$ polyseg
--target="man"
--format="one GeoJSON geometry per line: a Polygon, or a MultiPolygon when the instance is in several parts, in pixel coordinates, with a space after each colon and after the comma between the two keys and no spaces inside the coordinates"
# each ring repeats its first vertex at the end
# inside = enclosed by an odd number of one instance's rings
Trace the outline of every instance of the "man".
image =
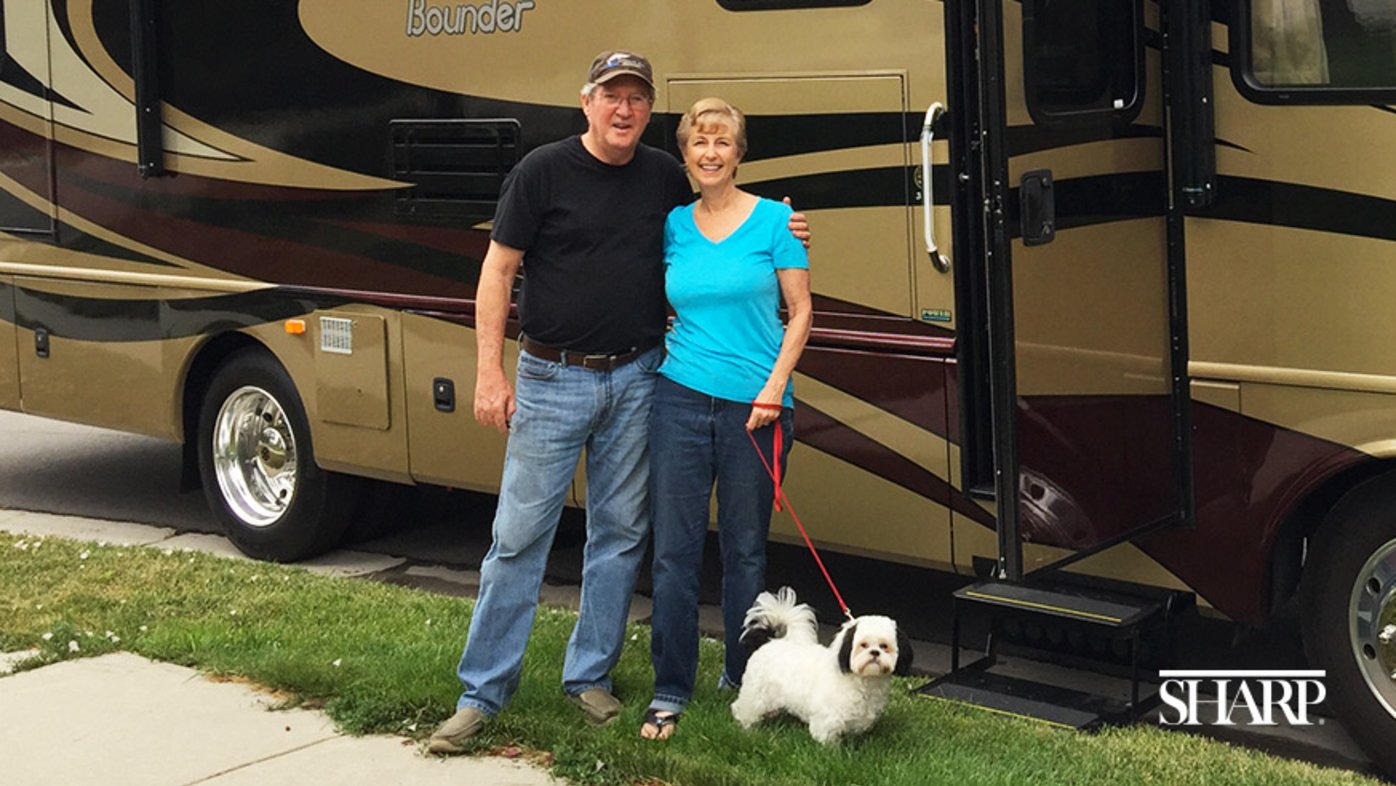
{"type": "MultiPolygon", "coordinates": [[[[620,656],[630,598],[649,532],[647,422],[666,321],[662,268],[664,219],[671,209],[692,199],[687,180],[674,157],[639,142],[651,117],[654,94],[652,65],[643,57],[629,52],[603,52],[591,65],[580,103],[589,127],[582,135],[538,147],[517,164],[504,185],[477,291],[476,322],[478,348],[475,417],[509,435],[491,548],[481,566],[481,587],[458,672],[464,688],[455,714],[431,736],[429,751],[456,754],[506,703],[517,687],[550,547],[578,459],[586,449],[587,529],[579,618],[567,646],[562,689],[594,724],[610,722],[621,712],[608,676],[620,656]],[[512,284],[521,264],[527,270],[519,305],[522,332],[516,391],[503,371],[503,342],[512,284]]],[[[802,216],[791,229],[807,238],[802,216]]]]}

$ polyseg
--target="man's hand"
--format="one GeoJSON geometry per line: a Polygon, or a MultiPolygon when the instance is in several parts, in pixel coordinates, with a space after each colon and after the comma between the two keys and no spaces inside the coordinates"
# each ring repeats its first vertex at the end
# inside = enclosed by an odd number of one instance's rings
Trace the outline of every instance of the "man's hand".
{"type": "Polygon", "coordinates": [[[502,433],[507,433],[517,407],[513,389],[501,368],[490,371],[481,371],[477,375],[474,404],[475,419],[481,424],[494,427],[502,433]]]}
{"type": "MultiPolygon", "coordinates": [[[[796,212],[791,215],[788,223],[788,227],[793,236],[800,240],[806,249],[810,247],[812,235],[809,228],[807,217],[802,213],[796,212]]],[[[786,196],[782,200],[787,206],[791,206],[792,202],[790,197],[786,196]]]]}

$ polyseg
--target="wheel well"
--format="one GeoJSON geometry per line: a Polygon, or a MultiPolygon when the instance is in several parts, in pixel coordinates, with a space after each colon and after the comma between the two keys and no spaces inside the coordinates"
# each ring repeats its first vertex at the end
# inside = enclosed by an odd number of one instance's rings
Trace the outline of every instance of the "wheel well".
{"type": "Polygon", "coordinates": [[[1273,612],[1294,597],[1298,589],[1309,541],[1337,502],[1349,491],[1360,483],[1383,474],[1396,472],[1396,459],[1385,459],[1364,463],[1333,475],[1310,493],[1291,513],[1276,531],[1269,560],[1269,610],[1273,612]]]}
{"type": "Polygon", "coordinates": [[[203,345],[191,360],[185,375],[181,400],[181,418],[183,438],[183,462],[180,485],[181,491],[191,491],[201,487],[199,470],[197,445],[198,420],[203,400],[212,377],[229,357],[240,350],[250,347],[266,348],[260,342],[242,333],[230,332],[219,335],[203,345]]]}

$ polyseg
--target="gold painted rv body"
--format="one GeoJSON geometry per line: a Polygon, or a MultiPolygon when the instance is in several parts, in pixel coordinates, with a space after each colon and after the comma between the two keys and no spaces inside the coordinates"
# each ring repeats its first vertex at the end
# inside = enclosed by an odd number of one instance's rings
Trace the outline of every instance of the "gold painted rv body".
{"type": "MultiPolygon", "coordinates": [[[[932,265],[921,236],[919,117],[932,102],[950,103],[943,3],[884,0],[857,7],[738,13],[711,2],[613,3],[603,31],[582,3],[493,2],[493,31],[480,16],[422,0],[344,6],[333,0],[302,0],[296,12],[306,35],[324,54],[376,76],[454,95],[574,112],[583,67],[607,41],[640,47],[656,64],[657,109],[672,116],[703,95],[723,95],[756,120],[812,116],[836,133],[871,114],[904,117],[901,137],[763,157],[741,165],[741,183],[751,185],[887,168],[907,173],[896,203],[807,209],[814,233],[814,292],[848,311],[817,314],[815,343],[845,341],[841,318],[864,311],[933,326],[947,347],[967,330],[956,308],[957,261],[944,273],[932,265]]],[[[1189,368],[1170,369],[1165,220],[1152,216],[1061,229],[1051,244],[1031,250],[1013,241],[1020,395],[1156,396],[1166,394],[1174,372],[1191,374],[1194,401],[1385,458],[1396,452],[1396,359],[1376,337],[1393,333],[1396,249],[1390,241],[1269,224],[1187,217],[1189,368]],[[1087,311],[1060,307],[1080,296],[1103,307],[1087,311]]],[[[470,299],[452,296],[406,308],[330,284],[337,301],[231,329],[270,351],[289,373],[310,417],[317,460],[326,469],[385,479],[492,490],[498,482],[504,437],[474,423],[471,411],[475,346],[470,299]],[[348,321],[353,353],[324,350],[324,319],[348,321]],[[436,379],[454,383],[455,410],[443,411],[432,402],[436,379]],[[307,333],[289,335],[286,319],[305,319],[307,333]]],[[[157,335],[147,340],[108,341],[52,336],[49,358],[36,357],[32,327],[0,322],[0,406],[185,441],[185,376],[217,334],[162,337],[161,314],[174,301],[275,289],[284,282],[239,274],[106,225],[0,172],[0,191],[106,245],[107,251],[80,251],[18,233],[0,236],[0,281],[24,300],[48,297],[144,304],[157,335]]],[[[944,482],[945,490],[922,493],[831,451],[803,445],[794,450],[788,487],[818,543],[852,553],[969,573],[976,557],[995,557],[994,531],[979,516],[990,506],[965,494],[956,440],[802,370],[794,380],[799,399],[890,459],[944,482]]],[[[1395,199],[1393,148],[1369,143],[1389,128],[1393,116],[1368,107],[1264,107],[1247,101],[1218,66],[1215,86],[1219,173],[1395,199]],[[1318,138],[1332,154],[1312,155],[1318,138]]],[[[66,2],[72,37],[47,35],[58,70],[45,78],[92,116],[18,99],[0,101],[0,119],[83,155],[130,163],[136,160],[132,77],[102,42],[92,0],[66,2]]],[[[383,172],[358,171],[299,157],[166,104],[166,167],[174,173],[228,184],[312,191],[397,193],[413,185],[383,172]]],[[[1164,172],[1164,139],[1145,133],[1011,154],[1008,178],[1049,167],[1058,183],[1121,172],[1164,172]]],[[[1089,572],[1173,587],[1185,583],[1138,549],[1082,563],[1089,572]]],[[[1005,65],[1008,126],[1033,124],[1024,96],[1022,51],[1008,50],[1005,65]]],[[[1145,58],[1145,101],[1134,126],[1163,126],[1159,53],[1151,48],[1145,58]]],[[[949,195],[937,195],[933,218],[941,249],[955,246],[949,195]]],[[[38,1],[8,4],[35,12],[12,24],[45,33],[58,24],[38,1]]],[[[1005,3],[1005,35],[1021,37],[1021,5],[1005,3]]],[[[1028,563],[1051,562],[1062,549],[1031,544],[1028,563]]],[[[931,146],[934,164],[950,166],[949,145],[940,137],[931,146]]],[[[794,541],[792,526],[777,516],[772,537],[794,541]]],[[[442,272],[443,285],[469,279],[472,272],[442,272]]],[[[1147,3],[1147,26],[1158,29],[1157,8],[1147,3]]]]}

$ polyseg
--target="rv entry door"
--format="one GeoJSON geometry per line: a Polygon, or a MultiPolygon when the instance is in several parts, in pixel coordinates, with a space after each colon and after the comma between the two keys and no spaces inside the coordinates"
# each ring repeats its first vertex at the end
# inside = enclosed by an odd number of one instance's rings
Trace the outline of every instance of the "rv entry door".
{"type": "MultiPolygon", "coordinates": [[[[1179,404],[1173,391],[1163,121],[1158,55],[1144,45],[1158,28],[1157,5],[1135,0],[950,0],[949,21],[978,41],[951,63],[961,108],[951,108],[961,180],[969,183],[957,207],[973,215],[963,247],[957,230],[956,259],[976,284],[960,288],[960,314],[975,314],[985,330],[960,330],[962,376],[979,379],[967,388],[965,446],[992,445],[992,476],[980,471],[984,491],[993,488],[998,512],[999,576],[1009,579],[1118,544],[1152,527],[1178,521],[1182,507],[1177,427],[1179,404]]],[[[972,458],[964,465],[972,483],[972,458]]]]}
{"type": "Polygon", "coordinates": [[[21,3],[11,0],[0,5],[0,100],[11,121],[9,138],[4,139],[5,169],[0,185],[0,232],[25,235],[37,233],[52,235],[55,216],[51,142],[53,135],[52,103],[49,97],[50,71],[48,4],[44,3],[21,3]]]}

